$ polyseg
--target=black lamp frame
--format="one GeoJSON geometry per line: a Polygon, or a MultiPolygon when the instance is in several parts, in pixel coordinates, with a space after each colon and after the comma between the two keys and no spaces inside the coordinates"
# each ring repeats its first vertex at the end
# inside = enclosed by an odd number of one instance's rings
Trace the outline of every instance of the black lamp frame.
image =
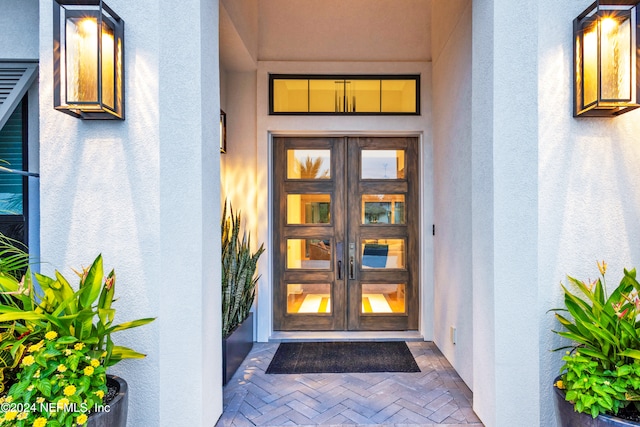
{"type": "Polygon", "coordinates": [[[124,30],[124,21],[108,6],[101,0],[53,0],[53,16],[54,22],[53,31],[54,89],[54,108],[65,113],[78,118],[90,120],[125,120],[125,76],[124,65],[125,61],[124,30]],[[109,105],[104,101],[102,91],[102,37],[97,37],[98,62],[97,67],[97,99],[91,102],[83,101],[68,101],[67,96],[67,68],[66,57],[67,53],[65,28],[67,19],[75,17],[95,17],[97,21],[97,28],[101,33],[103,23],[113,30],[114,40],[114,105],[109,105]]]}
{"type": "Polygon", "coordinates": [[[610,117],[617,116],[640,107],[640,9],[638,5],[638,0],[597,0],[578,16],[573,23],[573,117],[610,117]],[[631,26],[630,51],[631,65],[630,69],[631,77],[630,97],[625,99],[608,99],[602,97],[601,60],[601,31],[598,21],[607,14],[629,17],[631,26]],[[595,25],[599,26],[596,28],[597,40],[597,91],[596,100],[587,104],[584,103],[584,47],[583,36],[587,30],[595,25]]]}

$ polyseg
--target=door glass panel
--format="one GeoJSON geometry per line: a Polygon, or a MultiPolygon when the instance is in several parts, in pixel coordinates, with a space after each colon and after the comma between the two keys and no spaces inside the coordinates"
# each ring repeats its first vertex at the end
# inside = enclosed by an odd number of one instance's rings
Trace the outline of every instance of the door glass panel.
{"type": "Polygon", "coordinates": [[[361,175],[361,179],[403,179],[405,175],[405,150],[362,150],[361,175]]]}
{"type": "Polygon", "coordinates": [[[405,198],[404,194],[364,194],[362,197],[362,224],[405,224],[405,198]]]}
{"type": "Polygon", "coordinates": [[[330,223],[330,216],[331,206],[329,194],[287,194],[287,224],[326,224],[330,223]]]}
{"type": "Polygon", "coordinates": [[[405,268],[405,243],[404,239],[366,239],[362,241],[362,269],[401,269],[405,268]]]}
{"type": "Polygon", "coordinates": [[[330,168],[330,150],[287,149],[287,179],[331,179],[330,168]]]}
{"type": "Polygon", "coordinates": [[[287,239],[287,269],[330,269],[331,255],[330,241],[317,239],[287,239]]]}
{"type": "Polygon", "coordinates": [[[362,313],[368,314],[371,313],[405,313],[405,284],[362,284],[362,313]]]}
{"type": "Polygon", "coordinates": [[[330,284],[287,284],[287,313],[331,313],[331,289],[330,284]]]}

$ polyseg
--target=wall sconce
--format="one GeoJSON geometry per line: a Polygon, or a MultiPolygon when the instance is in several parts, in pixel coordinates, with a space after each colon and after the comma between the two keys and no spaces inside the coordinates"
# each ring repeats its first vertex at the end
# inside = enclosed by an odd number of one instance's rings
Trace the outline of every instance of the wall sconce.
{"type": "Polygon", "coordinates": [[[226,113],[222,110],[220,110],[220,153],[221,153],[225,154],[227,149],[226,132],[226,113]]]}
{"type": "Polygon", "coordinates": [[[574,20],[574,117],[609,117],[616,116],[640,107],[640,88],[636,68],[640,60],[638,41],[640,37],[638,0],[598,0],[574,20]]]}
{"type": "Polygon", "coordinates": [[[54,74],[54,108],[63,112],[82,119],[115,119],[124,120],[124,21],[105,4],[100,0],[55,0],[53,4],[54,74]]]}

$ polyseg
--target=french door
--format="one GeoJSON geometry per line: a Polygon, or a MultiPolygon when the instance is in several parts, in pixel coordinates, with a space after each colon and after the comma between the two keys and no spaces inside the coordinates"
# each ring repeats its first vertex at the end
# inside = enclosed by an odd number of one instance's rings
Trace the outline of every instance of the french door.
{"type": "Polygon", "coordinates": [[[274,234],[274,330],[407,330],[418,329],[418,221],[419,215],[418,138],[335,138],[283,137],[274,139],[274,234]]]}

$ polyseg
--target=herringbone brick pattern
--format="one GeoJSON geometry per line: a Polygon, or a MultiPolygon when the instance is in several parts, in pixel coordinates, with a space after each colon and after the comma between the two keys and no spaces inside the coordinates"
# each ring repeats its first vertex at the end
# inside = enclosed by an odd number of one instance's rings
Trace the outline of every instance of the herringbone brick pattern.
{"type": "Polygon", "coordinates": [[[467,427],[483,427],[471,407],[472,393],[432,342],[407,342],[422,372],[414,373],[319,374],[269,375],[264,374],[277,348],[278,343],[257,343],[229,384],[224,389],[224,413],[216,425],[221,427],[268,426],[363,426],[395,426],[399,427],[420,426],[435,426],[442,427],[460,425],[467,427]]]}

